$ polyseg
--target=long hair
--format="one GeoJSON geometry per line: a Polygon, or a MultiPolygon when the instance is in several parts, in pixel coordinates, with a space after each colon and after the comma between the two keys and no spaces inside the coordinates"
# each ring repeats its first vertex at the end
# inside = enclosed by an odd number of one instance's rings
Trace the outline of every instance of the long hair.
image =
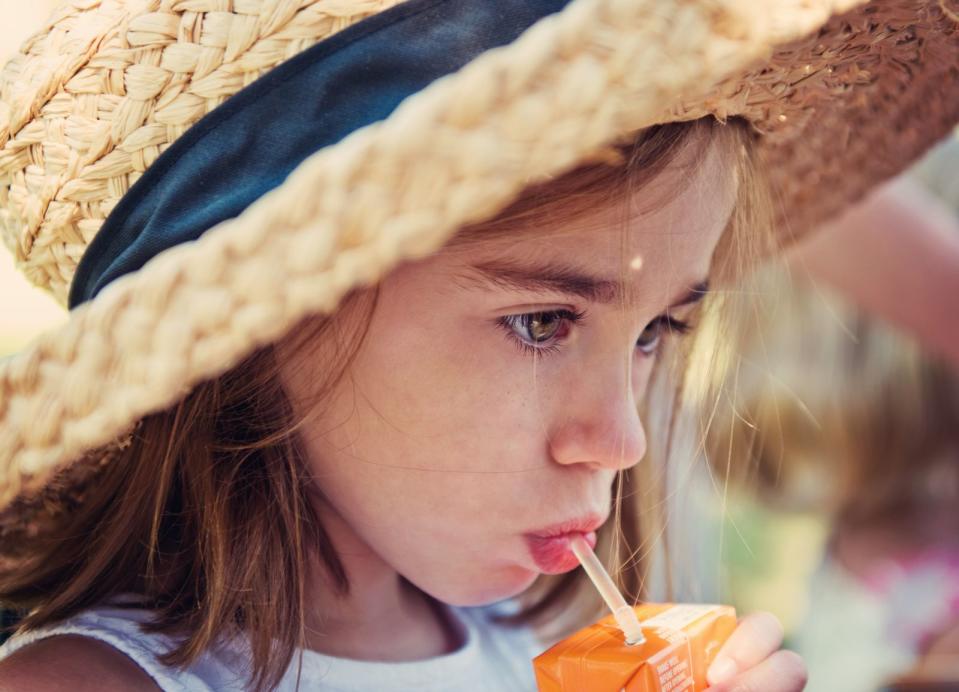
{"type": "Polygon", "coordinates": [[[902,517],[927,505],[929,487],[941,492],[959,484],[959,379],[945,362],[922,351],[920,343],[818,287],[812,279],[793,275],[776,263],[758,272],[756,284],[761,290],[751,317],[737,333],[736,347],[740,361],[732,371],[737,384],[729,389],[729,405],[721,408],[709,438],[710,460],[729,480],[759,494],[762,499],[799,510],[824,512],[841,524],[863,526],[902,517]],[[726,459],[738,460],[725,473],[726,459]]]}
{"type": "MultiPolygon", "coordinates": [[[[310,565],[321,564],[342,594],[349,591],[349,579],[309,499],[304,448],[297,433],[307,418],[295,416],[281,384],[273,345],[267,345],[221,376],[196,386],[180,403],[140,420],[128,442],[88,485],[83,499],[57,529],[36,540],[22,569],[0,576],[0,602],[22,612],[21,632],[60,621],[121,594],[135,594],[137,606],[150,608],[156,616],[144,629],[175,636],[178,643],[163,659],[164,664],[187,666],[221,638],[242,635],[249,645],[252,685],[260,690],[275,686],[305,639],[305,596],[310,565]]],[[[612,202],[650,181],[687,147],[694,149],[693,166],[700,164],[714,143],[739,181],[735,210],[714,257],[714,280],[722,281],[737,273],[750,235],[763,228],[769,215],[753,134],[743,121],[720,122],[710,119],[650,127],[563,175],[528,188],[494,218],[461,230],[452,243],[468,243],[501,234],[519,233],[535,219],[557,213],[567,218],[612,202]]],[[[614,555],[614,573],[628,599],[641,599],[648,565],[644,537],[657,535],[659,485],[651,463],[643,463],[618,476],[613,488],[614,517],[600,533],[600,547],[614,555]]],[[[337,346],[323,382],[317,383],[315,406],[322,406],[360,347],[377,300],[377,288],[352,292],[333,316],[310,316],[290,333],[294,349],[307,348],[324,338],[337,346]]],[[[579,572],[542,577],[521,597],[521,611],[503,622],[580,626],[601,612],[598,599],[579,572]]],[[[649,415],[665,412],[654,422],[652,455],[666,457],[688,361],[698,349],[692,342],[662,357],[643,407],[649,415]]],[[[703,310],[717,310],[718,298],[706,300],[703,310]]]]}

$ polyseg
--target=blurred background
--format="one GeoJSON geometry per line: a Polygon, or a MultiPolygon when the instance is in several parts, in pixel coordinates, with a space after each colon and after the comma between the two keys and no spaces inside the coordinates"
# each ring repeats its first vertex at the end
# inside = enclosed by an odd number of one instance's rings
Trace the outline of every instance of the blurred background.
{"type": "MultiPolygon", "coordinates": [[[[729,345],[734,365],[726,375],[709,429],[701,473],[710,479],[700,502],[713,507],[715,556],[705,559],[721,564],[716,583],[703,582],[704,568],[689,579],[699,588],[716,588],[716,599],[734,603],[740,611],[771,610],[785,625],[788,646],[800,652],[808,664],[812,692],[849,692],[879,690],[959,690],[959,139],[953,134],[905,174],[878,189],[850,211],[763,268],[744,285],[745,319],[729,345]]],[[[686,533],[702,533],[703,524],[685,527],[686,533]]]]}
{"type": "MultiPolygon", "coordinates": [[[[723,406],[718,409],[705,450],[689,467],[670,470],[684,485],[669,513],[677,599],[732,602],[740,612],[771,610],[784,622],[788,644],[805,655],[811,674],[808,689],[814,692],[957,689],[944,680],[958,680],[959,622],[959,414],[955,373],[959,370],[959,142],[952,136],[902,178],[872,196],[861,209],[756,276],[750,321],[733,347],[739,362],[722,388],[723,406]]],[[[46,294],[34,288],[15,270],[11,253],[0,250],[0,357],[16,352],[37,335],[65,320],[65,312],[46,294]]],[[[0,54],[5,60],[33,27],[40,26],[54,2],[1,0],[0,54]]]]}

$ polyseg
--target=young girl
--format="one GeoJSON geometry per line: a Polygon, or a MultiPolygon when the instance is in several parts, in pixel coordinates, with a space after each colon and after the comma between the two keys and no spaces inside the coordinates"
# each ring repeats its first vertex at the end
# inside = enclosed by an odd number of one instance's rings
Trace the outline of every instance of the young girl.
{"type": "MultiPolygon", "coordinates": [[[[286,3],[192,2],[68,5],[5,72],[5,234],[31,276],[75,307],[70,324],[5,365],[3,387],[2,599],[22,613],[18,632],[2,649],[0,689],[435,689],[533,689],[531,657],[602,614],[569,549],[569,536],[582,534],[609,557],[629,598],[642,598],[647,548],[657,529],[640,510],[655,506],[655,474],[639,463],[649,445],[666,448],[681,403],[673,383],[688,361],[709,349],[693,343],[695,321],[736,273],[770,216],[759,162],[804,167],[788,125],[815,102],[829,108],[823,82],[848,79],[854,97],[832,105],[852,122],[891,91],[929,83],[880,68],[868,93],[852,89],[856,74],[833,69],[897,32],[876,36],[881,8],[833,19],[784,6],[761,17],[731,5],[527,2],[286,3]],[[821,78],[783,96],[767,79],[787,84],[798,65],[821,78]],[[775,49],[769,66],[747,75],[751,62],[775,49]],[[770,93],[743,105],[742,86],[770,93]]],[[[800,690],[804,679],[801,660],[782,650],[778,623],[762,614],[744,618],[709,670],[714,689],[800,690]]],[[[823,175],[823,208],[813,213],[800,206],[804,192],[771,174],[797,224],[811,223],[914,155],[959,112],[955,97],[925,96],[909,146],[851,186],[823,175]]],[[[926,8],[907,29],[951,54],[949,15],[926,8]]],[[[829,133],[817,131],[809,150],[822,157],[829,133]]],[[[891,140],[873,130],[860,140],[871,148],[891,140]]]]}

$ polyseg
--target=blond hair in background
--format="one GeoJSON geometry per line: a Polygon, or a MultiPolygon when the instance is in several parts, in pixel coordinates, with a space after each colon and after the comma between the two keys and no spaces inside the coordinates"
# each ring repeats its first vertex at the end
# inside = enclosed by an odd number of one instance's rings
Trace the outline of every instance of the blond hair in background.
{"type": "Polygon", "coordinates": [[[955,376],[946,365],[923,353],[916,341],[855,309],[809,279],[780,265],[766,267],[757,278],[758,294],[747,298],[756,307],[731,350],[738,356],[723,387],[724,395],[709,431],[709,458],[714,468],[760,493],[765,499],[795,509],[822,509],[845,521],[870,521],[900,514],[932,494],[947,492],[958,484],[956,457],[959,446],[959,389],[955,376]]]}

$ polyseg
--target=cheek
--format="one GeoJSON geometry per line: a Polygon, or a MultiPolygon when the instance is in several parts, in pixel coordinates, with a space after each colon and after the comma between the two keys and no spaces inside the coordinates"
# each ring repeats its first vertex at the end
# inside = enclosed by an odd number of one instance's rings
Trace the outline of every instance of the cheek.
{"type": "MultiPolygon", "coordinates": [[[[647,389],[655,362],[662,357],[661,353],[668,344],[662,342],[659,350],[651,356],[638,354],[634,357],[633,362],[631,376],[634,397],[638,400],[644,396],[647,389]]],[[[669,337],[664,335],[664,340],[668,341],[669,337]]]]}
{"type": "MultiPolygon", "coordinates": [[[[520,564],[527,558],[520,532],[536,525],[544,488],[543,471],[515,472],[543,462],[530,444],[525,453],[515,442],[516,436],[489,433],[503,411],[492,406],[465,412],[459,402],[467,393],[431,382],[418,397],[406,399],[406,407],[392,407],[390,397],[357,395],[355,402],[350,391],[333,407],[348,420],[325,435],[313,434],[309,443],[312,471],[318,488],[357,538],[413,584],[447,604],[478,605],[515,595],[529,586],[536,574],[520,564]]],[[[380,385],[398,387],[415,372],[407,368],[382,371],[380,385]]]]}
{"type": "Polygon", "coordinates": [[[415,460],[418,467],[457,470],[480,470],[526,468],[542,431],[542,411],[534,391],[530,361],[513,351],[494,327],[480,320],[464,320],[450,328],[449,324],[374,325],[369,343],[354,367],[358,399],[362,399],[370,408],[364,435],[384,453],[398,459],[415,460]]]}
{"type": "Polygon", "coordinates": [[[407,526],[422,525],[435,528],[437,515],[448,519],[450,524],[514,507],[537,488],[537,473],[515,473],[546,465],[541,413],[528,383],[529,366],[504,365],[503,354],[508,348],[497,339],[492,349],[483,338],[474,334],[472,349],[450,337],[435,340],[416,328],[400,330],[374,324],[364,347],[321,418],[304,431],[317,483],[334,506],[359,524],[382,525],[399,515],[407,526]],[[517,378],[517,372],[525,372],[526,378],[517,378]]]}

